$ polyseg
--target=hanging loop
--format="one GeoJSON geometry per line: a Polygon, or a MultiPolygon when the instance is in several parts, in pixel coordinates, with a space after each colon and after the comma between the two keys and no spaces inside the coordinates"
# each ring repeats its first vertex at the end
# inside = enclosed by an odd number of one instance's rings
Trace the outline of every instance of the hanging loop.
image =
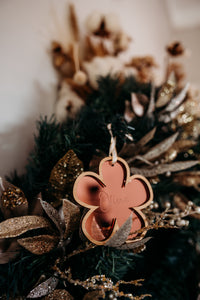
{"type": "Polygon", "coordinates": [[[117,161],[117,157],[116,142],[116,137],[114,137],[112,131],[111,127],[111,123],[110,122],[107,126],[109,132],[111,137],[111,139],[109,151],[109,156],[112,156],[112,164],[114,165],[117,161]]]}

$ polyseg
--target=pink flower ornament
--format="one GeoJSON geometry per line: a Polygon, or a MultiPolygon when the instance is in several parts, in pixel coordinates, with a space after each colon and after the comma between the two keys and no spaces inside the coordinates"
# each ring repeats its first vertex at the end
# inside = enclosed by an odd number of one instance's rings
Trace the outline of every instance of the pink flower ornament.
{"type": "Polygon", "coordinates": [[[134,237],[134,242],[142,239],[145,234],[145,230],[142,234],[135,232],[147,225],[147,220],[141,210],[150,205],[153,198],[153,192],[150,184],[145,177],[138,175],[130,176],[130,172],[129,167],[123,159],[117,157],[117,162],[112,166],[112,157],[106,157],[100,162],[99,169],[99,175],[93,172],[83,172],[76,180],[73,191],[75,200],[81,205],[89,209],[83,218],[82,223],[82,229],[86,237],[92,242],[98,245],[104,245],[124,223],[130,216],[132,213],[132,223],[131,234],[126,242],[131,242],[134,237]]]}

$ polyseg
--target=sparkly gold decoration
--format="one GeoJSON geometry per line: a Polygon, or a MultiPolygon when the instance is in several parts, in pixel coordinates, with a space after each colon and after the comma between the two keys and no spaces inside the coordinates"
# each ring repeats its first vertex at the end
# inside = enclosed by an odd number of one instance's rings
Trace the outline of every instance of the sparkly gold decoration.
{"type": "Polygon", "coordinates": [[[191,86],[188,92],[188,96],[186,100],[183,104],[181,108],[183,110],[189,114],[196,117],[199,117],[200,113],[200,91],[192,87],[191,86]]]}
{"type": "Polygon", "coordinates": [[[10,238],[18,236],[30,230],[41,228],[51,228],[51,225],[48,220],[43,217],[39,216],[24,216],[20,217],[17,217],[6,220],[0,223],[0,238],[10,238]]]}
{"type": "Polygon", "coordinates": [[[197,140],[199,136],[200,128],[200,122],[199,118],[200,112],[200,93],[196,89],[190,88],[188,92],[186,100],[179,108],[179,113],[174,123],[174,126],[182,126],[184,130],[181,134],[183,139],[188,139],[190,138],[194,140],[197,140]]]}
{"type": "Polygon", "coordinates": [[[164,110],[165,114],[167,112],[171,112],[177,108],[184,100],[186,96],[190,86],[188,82],[181,91],[173,98],[172,98],[170,102],[164,110]]]}
{"type": "MultiPolygon", "coordinates": [[[[35,254],[40,255],[46,253],[50,251],[57,246],[58,247],[64,247],[64,240],[68,238],[78,226],[80,219],[80,211],[78,207],[74,204],[67,200],[63,200],[63,212],[64,220],[61,216],[58,211],[49,204],[45,202],[40,199],[41,205],[48,216],[55,225],[57,227],[57,231],[53,229],[50,222],[46,218],[39,216],[26,216],[11,218],[4,221],[0,223],[0,238],[10,238],[18,236],[26,232],[34,229],[45,228],[49,230],[50,234],[47,234],[18,239],[18,243],[29,251],[35,254]]],[[[6,257],[9,257],[8,252],[6,257]]]]}
{"type": "Polygon", "coordinates": [[[28,210],[28,202],[22,190],[8,182],[7,181],[0,178],[0,202],[1,210],[5,218],[8,218],[19,215],[23,215],[27,214],[28,210]]]}
{"type": "Polygon", "coordinates": [[[171,99],[176,88],[175,78],[173,72],[169,77],[166,83],[164,84],[159,92],[158,97],[156,104],[157,109],[158,108],[162,107],[168,103],[171,99]]]}
{"type": "Polygon", "coordinates": [[[2,194],[1,198],[2,206],[7,208],[10,207],[15,208],[17,206],[24,205],[22,204],[27,204],[27,201],[25,197],[23,192],[18,188],[11,189],[13,188],[8,187],[2,194]]]}
{"type": "Polygon", "coordinates": [[[83,172],[83,164],[78,158],[76,154],[75,154],[73,150],[69,150],[58,162],[55,166],[51,172],[51,173],[49,181],[50,184],[51,194],[55,197],[56,201],[54,206],[60,204],[62,199],[71,197],[72,196],[72,192],[73,184],[78,176],[83,172]]]}
{"type": "MultiPolygon", "coordinates": [[[[130,293],[126,294],[122,291],[121,292],[120,286],[123,285],[129,284],[130,285],[141,286],[143,281],[145,281],[143,279],[128,281],[119,280],[115,285],[112,280],[104,275],[96,275],[83,281],[78,280],[78,279],[74,280],[72,277],[71,270],[69,269],[65,271],[65,276],[68,282],[72,283],[72,284],[81,286],[88,290],[89,289],[90,290],[101,291],[102,295],[102,298],[105,298],[106,292],[113,296],[113,299],[117,298],[126,297],[129,299],[134,300],[138,300],[143,299],[148,296],[152,296],[148,294],[139,296],[134,296],[130,293]]],[[[112,299],[110,296],[108,297],[112,299]]]]}
{"type": "Polygon", "coordinates": [[[40,236],[36,236],[20,239],[19,238],[18,243],[23,247],[29,251],[34,254],[39,255],[50,252],[58,243],[59,242],[59,238],[57,236],[45,235],[38,235],[40,236]]]}
{"type": "Polygon", "coordinates": [[[186,198],[182,193],[179,193],[174,196],[174,202],[177,206],[180,209],[177,209],[180,215],[183,216],[185,214],[191,215],[193,217],[197,219],[200,219],[200,206],[196,206],[193,202],[186,198]]]}
{"type": "Polygon", "coordinates": [[[43,298],[45,299],[43,300],[71,300],[75,299],[65,290],[57,289],[55,290],[51,293],[43,298]]]}
{"type": "Polygon", "coordinates": [[[170,162],[174,160],[176,158],[178,154],[184,151],[184,152],[189,151],[190,154],[192,149],[192,147],[196,146],[197,143],[195,141],[191,140],[177,140],[170,149],[165,153],[164,157],[164,161],[166,162],[170,162]]]}
{"type": "Polygon", "coordinates": [[[54,291],[59,281],[59,279],[57,277],[53,276],[51,277],[37,286],[32,290],[30,292],[27,297],[28,299],[31,298],[37,298],[45,296],[49,294],[53,291],[54,291]]]}
{"type": "MultiPolygon", "coordinates": [[[[29,251],[35,254],[40,255],[46,253],[50,251],[56,247],[64,247],[65,240],[70,237],[70,236],[77,228],[80,221],[80,211],[78,207],[74,204],[67,200],[63,200],[63,207],[60,215],[59,212],[49,204],[47,202],[40,200],[43,208],[46,213],[57,228],[57,231],[52,231],[51,229],[52,235],[42,235],[31,237],[20,239],[19,238],[18,243],[29,251]],[[61,216],[62,213],[64,217],[64,220],[61,216]]],[[[71,241],[69,239],[67,242],[71,241]]]]}
{"type": "MultiPolygon", "coordinates": [[[[177,206],[173,208],[171,208],[171,203],[167,201],[164,205],[166,209],[162,212],[157,212],[152,209],[158,210],[157,209],[159,208],[159,204],[156,202],[152,203],[149,208],[148,208],[144,210],[146,215],[149,220],[149,225],[145,228],[140,229],[139,232],[141,232],[144,230],[156,229],[156,230],[160,228],[171,228],[187,226],[189,225],[189,220],[185,220],[184,218],[188,216],[193,216],[198,215],[198,218],[200,218],[200,207],[195,206],[193,202],[189,201],[187,201],[183,198],[186,198],[180,194],[176,194],[174,197],[174,204],[177,206]],[[177,208],[178,205],[179,208],[177,208]]],[[[135,234],[134,231],[133,234],[135,234]]]]}

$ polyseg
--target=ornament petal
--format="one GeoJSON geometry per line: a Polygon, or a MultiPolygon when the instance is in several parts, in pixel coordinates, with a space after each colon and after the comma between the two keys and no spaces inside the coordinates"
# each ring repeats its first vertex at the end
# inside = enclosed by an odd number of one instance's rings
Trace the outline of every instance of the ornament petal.
{"type": "Polygon", "coordinates": [[[39,216],[23,216],[21,217],[11,218],[0,223],[0,238],[9,238],[18,236],[30,230],[41,228],[51,228],[51,224],[48,221],[48,220],[43,217],[39,216]]]}
{"type": "Polygon", "coordinates": [[[152,201],[153,194],[152,189],[149,183],[144,177],[136,175],[131,177],[130,177],[129,181],[126,185],[124,189],[125,196],[126,198],[127,206],[130,208],[142,206],[144,205],[147,206],[149,201],[152,201]]]}
{"type": "Polygon", "coordinates": [[[101,192],[104,185],[96,173],[90,172],[84,172],[82,176],[81,174],[78,179],[75,183],[73,194],[74,192],[74,197],[79,204],[89,208],[94,207],[98,207],[99,205],[99,193],[101,192]]]}
{"type": "Polygon", "coordinates": [[[118,159],[116,163],[113,166],[112,163],[112,158],[106,158],[101,161],[99,169],[101,179],[102,177],[103,179],[103,181],[106,187],[114,189],[119,188],[120,188],[124,185],[128,175],[129,175],[127,168],[125,166],[122,161],[118,159]]]}

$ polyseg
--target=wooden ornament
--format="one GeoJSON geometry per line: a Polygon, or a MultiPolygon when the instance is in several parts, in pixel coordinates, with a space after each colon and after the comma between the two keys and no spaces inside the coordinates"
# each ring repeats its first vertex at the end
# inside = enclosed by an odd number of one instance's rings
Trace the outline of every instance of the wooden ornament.
{"type": "Polygon", "coordinates": [[[128,165],[122,158],[118,158],[116,163],[112,165],[112,157],[106,157],[100,162],[99,169],[99,175],[93,172],[83,172],[75,181],[73,192],[75,200],[81,205],[89,209],[82,221],[82,229],[86,237],[95,244],[100,245],[104,245],[126,221],[132,213],[132,222],[131,231],[126,242],[130,242],[133,237],[135,242],[142,239],[146,232],[144,230],[142,234],[136,232],[147,225],[147,220],[141,210],[150,205],[153,198],[153,192],[150,184],[146,178],[140,175],[136,175],[130,176],[130,170],[128,165]]]}

